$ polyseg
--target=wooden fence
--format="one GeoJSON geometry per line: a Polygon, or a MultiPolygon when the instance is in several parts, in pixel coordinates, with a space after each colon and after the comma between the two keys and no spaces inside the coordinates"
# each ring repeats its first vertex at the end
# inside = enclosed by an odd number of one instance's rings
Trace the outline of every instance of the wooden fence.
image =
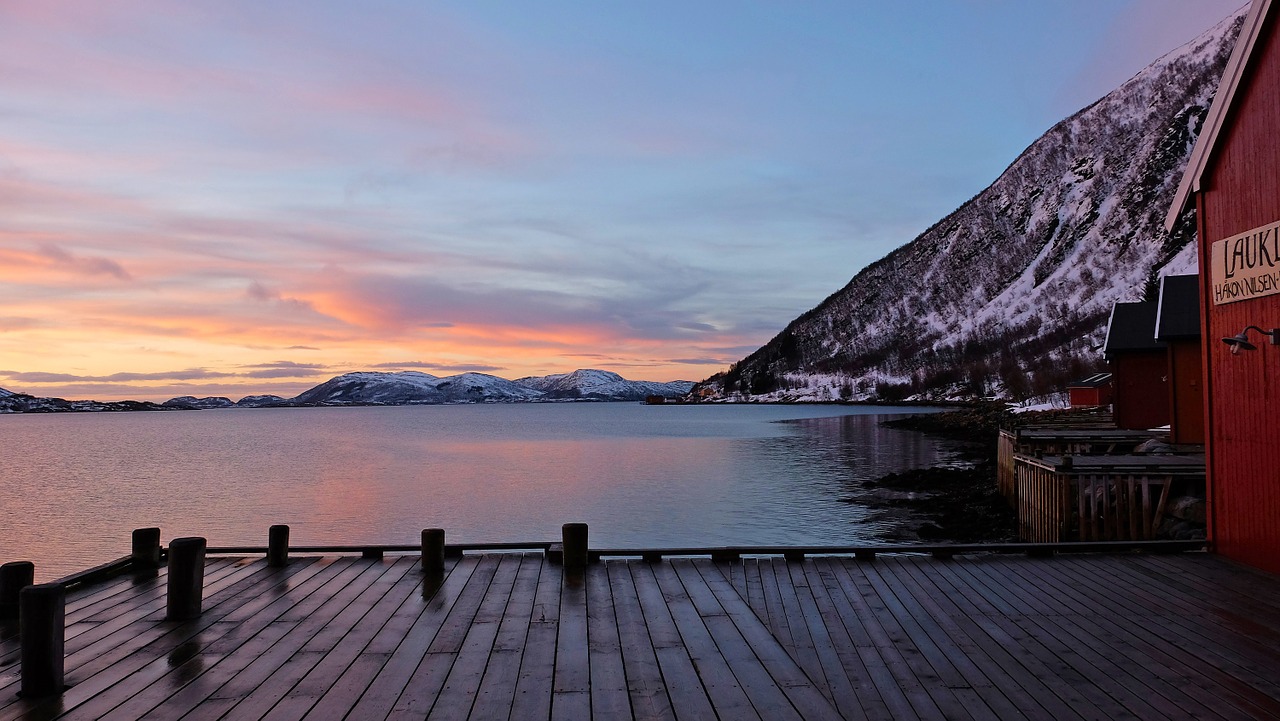
{"type": "Polygon", "coordinates": [[[1015,472],[1015,454],[1017,450],[1017,431],[1001,430],[998,437],[997,454],[997,484],[1000,492],[1014,508],[1018,508],[1017,484],[1015,472]]]}
{"type": "Polygon", "coordinates": [[[1175,473],[1136,472],[1118,469],[1114,471],[1077,470],[1069,463],[1047,463],[1038,459],[1018,455],[1015,459],[1016,506],[1023,541],[1039,543],[1058,543],[1070,540],[1089,541],[1142,541],[1155,539],[1165,514],[1175,473]]]}
{"type": "Polygon", "coordinates": [[[1069,476],[1057,473],[1054,469],[1023,462],[1015,466],[1016,500],[1021,537],[1024,541],[1040,543],[1055,543],[1065,540],[1072,524],[1071,481],[1069,476]]]}
{"type": "Polygon", "coordinates": [[[1077,500],[1078,540],[1151,540],[1155,538],[1166,509],[1173,479],[1171,475],[1128,475],[1082,474],[1074,478],[1077,500]],[[1154,498],[1153,490],[1159,493],[1158,499],[1154,498]]]}
{"type": "Polygon", "coordinates": [[[1053,455],[1100,455],[1129,453],[1142,442],[1154,438],[1167,438],[1167,434],[1109,428],[1058,426],[1039,426],[1012,430],[1000,430],[997,447],[997,487],[1014,509],[1021,508],[1018,491],[1019,487],[1015,469],[1016,457],[1020,455],[1038,457],[1053,455]]]}

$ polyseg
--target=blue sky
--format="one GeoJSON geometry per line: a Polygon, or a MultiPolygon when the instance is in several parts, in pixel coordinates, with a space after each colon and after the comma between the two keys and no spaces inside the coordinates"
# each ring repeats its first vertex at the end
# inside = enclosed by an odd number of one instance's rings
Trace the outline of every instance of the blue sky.
{"type": "Polygon", "coordinates": [[[509,377],[601,367],[646,380],[701,379],[752,351],[867,265],[912,238],[987,185],[1039,134],[1239,7],[1237,0],[976,0],[949,2],[539,2],[99,2],[51,0],[0,5],[0,387],[42,395],[108,398],[272,392],[287,396],[341,371],[409,367],[439,374],[475,369],[509,377]]]}

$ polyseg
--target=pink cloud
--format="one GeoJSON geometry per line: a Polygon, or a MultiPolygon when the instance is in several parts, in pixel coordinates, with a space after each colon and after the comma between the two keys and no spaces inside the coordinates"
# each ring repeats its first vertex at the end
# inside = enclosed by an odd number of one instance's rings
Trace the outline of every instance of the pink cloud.
{"type": "Polygon", "coordinates": [[[132,281],[132,276],[119,262],[105,257],[74,254],[53,243],[42,242],[27,250],[19,248],[0,248],[0,277],[7,281],[27,285],[40,284],[46,278],[52,282],[61,284],[66,281],[55,280],[56,276],[109,276],[118,281],[132,281]]]}
{"type": "Polygon", "coordinates": [[[109,275],[121,280],[131,280],[132,278],[122,265],[115,261],[104,257],[83,256],[73,255],[57,245],[50,243],[42,243],[38,249],[38,254],[51,260],[54,265],[59,268],[64,268],[74,272],[90,275],[109,275]]]}
{"type": "MultiPolygon", "coordinates": [[[[175,132],[190,133],[214,127],[219,153],[206,156],[224,164],[238,146],[257,144],[259,154],[243,156],[242,162],[260,170],[265,163],[330,161],[335,143],[389,146],[385,141],[372,142],[371,126],[385,136],[392,128],[403,144],[399,159],[421,163],[423,148],[454,148],[447,159],[451,166],[491,167],[497,159],[521,158],[538,146],[523,132],[495,120],[502,116],[468,85],[429,70],[430,57],[401,57],[359,35],[335,30],[351,20],[320,11],[308,18],[263,6],[191,6],[167,3],[51,2],[0,6],[0,40],[10,61],[0,67],[8,91],[20,99],[40,98],[35,106],[61,117],[70,109],[118,122],[122,113],[136,115],[146,124],[153,118],[183,117],[175,132]]],[[[435,53],[445,53],[461,32],[438,9],[431,14],[435,53]]],[[[501,52],[494,42],[471,41],[491,56],[501,52]]],[[[180,152],[199,155],[198,147],[189,145],[180,152]]],[[[138,140],[163,143],[163,137],[138,140]]]]}

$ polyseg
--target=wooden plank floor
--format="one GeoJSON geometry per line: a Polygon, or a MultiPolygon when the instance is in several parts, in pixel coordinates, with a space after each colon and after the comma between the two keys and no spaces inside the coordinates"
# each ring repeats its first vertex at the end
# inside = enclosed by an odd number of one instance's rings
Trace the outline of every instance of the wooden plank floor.
{"type": "Polygon", "coordinates": [[[424,577],[415,558],[297,558],[285,569],[270,569],[259,559],[211,558],[206,568],[205,613],[195,622],[164,621],[164,570],[150,578],[123,577],[69,594],[67,607],[67,689],[60,698],[20,700],[18,648],[11,629],[0,629],[0,719],[469,719],[1031,719],[1280,719],[1280,579],[1207,555],[1063,555],[1044,559],[990,555],[942,561],[920,556],[882,555],[874,562],[826,556],[798,562],[769,557],[726,563],[706,559],[610,560],[571,575],[536,554],[465,555],[437,576],[424,577]]]}

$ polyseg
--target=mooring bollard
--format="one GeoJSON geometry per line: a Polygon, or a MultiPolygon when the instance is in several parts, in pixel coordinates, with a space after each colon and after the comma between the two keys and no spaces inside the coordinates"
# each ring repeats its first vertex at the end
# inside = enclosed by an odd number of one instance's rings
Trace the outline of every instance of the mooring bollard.
{"type": "Polygon", "coordinates": [[[421,535],[422,571],[427,572],[438,572],[444,570],[445,550],[445,530],[438,528],[423,529],[421,535]]]}
{"type": "Polygon", "coordinates": [[[34,563],[27,561],[16,561],[0,565],[0,621],[18,619],[20,607],[20,590],[34,583],[34,563]]]}
{"type": "Polygon", "coordinates": [[[288,525],[274,525],[269,528],[269,542],[267,556],[267,564],[271,567],[282,567],[288,565],[289,543],[289,533],[290,529],[288,525]]]}
{"type": "Polygon", "coordinates": [[[158,568],[160,564],[161,552],[160,539],[161,535],[160,528],[136,528],[132,533],[132,548],[131,557],[135,565],[140,568],[158,568]]]}
{"type": "Polygon", "coordinates": [[[65,589],[61,584],[52,583],[26,586],[20,593],[20,624],[21,685],[20,695],[26,698],[36,698],[57,695],[64,691],[65,646],[65,589]]]}
{"type": "Polygon", "coordinates": [[[198,618],[202,611],[203,580],[206,546],[206,539],[198,537],[173,539],[169,545],[168,566],[167,620],[180,621],[198,618]]]}
{"type": "Polygon", "coordinates": [[[584,523],[567,523],[562,526],[563,556],[563,566],[567,569],[582,569],[586,567],[588,562],[588,526],[584,523]]]}

